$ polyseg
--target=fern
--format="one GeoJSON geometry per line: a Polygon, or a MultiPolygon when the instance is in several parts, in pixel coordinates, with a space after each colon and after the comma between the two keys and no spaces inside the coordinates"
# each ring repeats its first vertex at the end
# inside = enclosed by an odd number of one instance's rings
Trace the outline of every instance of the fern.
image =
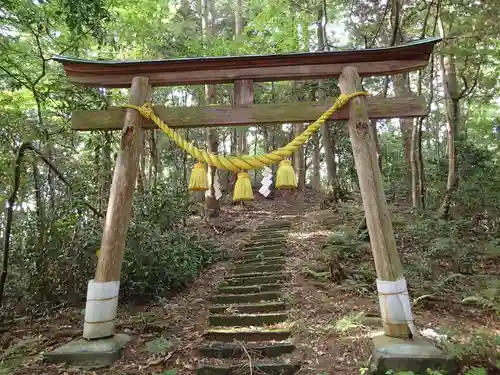
{"type": "Polygon", "coordinates": [[[472,303],[476,304],[484,309],[490,310],[500,314],[500,284],[497,280],[493,285],[489,287],[484,289],[478,294],[477,294],[463,298],[461,302],[464,303],[472,303]]]}

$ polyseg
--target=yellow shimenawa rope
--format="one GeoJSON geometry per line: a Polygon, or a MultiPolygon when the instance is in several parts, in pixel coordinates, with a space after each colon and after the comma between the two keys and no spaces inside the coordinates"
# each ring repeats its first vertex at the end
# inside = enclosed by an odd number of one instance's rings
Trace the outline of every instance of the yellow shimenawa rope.
{"type": "Polygon", "coordinates": [[[217,155],[200,149],[188,142],[179,134],[162,121],[154,112],[150,101],[141,106],[128,104],[121,107],[136,109],[144,117],[151,120],[179,146],[186,151],[200,162],[204,162],[219,169],[223,169],[235,172],[240,172],[243,170],[251,170],[274,164],[290,156],[310,138],[327,120],[335,111],[341,108],[351,99],[357,96],[364,95],[369,95],[365,92],[357,92],[352,94],[341,94],[336,100],[333,106],[324,113],[313,123],[307,127],[304,131],[285,146],[269,153],[251,156],[252,155],[230,156],[217,155]]]}

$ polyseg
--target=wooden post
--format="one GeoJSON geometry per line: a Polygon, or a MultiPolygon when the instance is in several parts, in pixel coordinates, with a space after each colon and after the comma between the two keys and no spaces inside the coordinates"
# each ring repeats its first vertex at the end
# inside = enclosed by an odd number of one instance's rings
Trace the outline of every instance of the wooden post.
{"type": "MultiPolygon", "coordinates": [[[[125,241],[131,214],[133,192],[136,185],[139,160],[141,155],[143,131],[142,126],[143,118],[136,110],[127,109],[120,141],[120,148],[117,159],[112,182],[108,206],[95,279],[89,283],[87,294],[87,302],[84,331],[84,337],[90,339],[106,337],[114,335],[114,323],[116,315],[120,275],[124,252],[125,241]]],[[[148,77],[134,77],[132,81],[129,104],[142,105],[151,96],[151,88],[148,77]]]]}
{"type": "MultiPolygon", "coordinates": [[[[234,83],[234,105],[237,106],[242,105],[253,104],[254,100],[253,91],[253,80],[236,80],[234,83]]],[[[245,154],[249,151],[247,150],[246,133],[247,127],[242,127],[237,129],[238,131],[238,153],[245,154]]]]}
{"type": "MultiPolygon", "coordinates": [[[[392,282],[403,279],[403,268],[398,254],[390,216],[383,190],[381,173],[378,164],[375,141],[373,137],[373,133],[369,127],[374,125],[368,119],[365,100],[363,95],[350,100],[350,106],[348,126],[361,193],[378,281],[385,281],[392,282]]],[[[381,303],[384,331],[387,336],[406,338],[413,337],[409,325],[413,326],[413,322],[387,322],[388,315],[394,315],[389,312],[392,307],[382,302],[382,298],[387,298],[390,293],[382,294],[381,303]]],[[[340,91],[344,94],[350,94],[361,90],[360,78],[355,67],[345,67],[339,78],[340,91]]],[[[400,291],[394,295],[403,294],[400,291]]]]}
{"type": "MultiPolygon", "coordinates": [[[[233,105],[236,107],[243,105],[253,104],[254,100],[253,91],[253,80],[234,80],[234,100],[233,105]]],[[[238,127],[236,131],[237,139],[236,138],[237,146],[237,153],[241,155],[248,153],[246,136],[248,127],[238,127]]],[[[233,178],[235,182],[236,180],[237,173],[233,173],[233,178]]]]}
{"type": "MultiPolygon", "coordinates": [[[[123,128],[121,132],[120,148],[115,166],[103,235],[100,250],[100,254],[95,277],[96,281],[103,282],[119,280],[120,276],[127,230],[131,213],[133,191],[136,185],[136,179],[141,151],[143,133],[142,126],[143,118],[136,110],[128,109],[125,118],[123,128]]],[[[148,77],[134,77],[132,83],[129,104],[142,105],[151,94],[148,77]]]]}

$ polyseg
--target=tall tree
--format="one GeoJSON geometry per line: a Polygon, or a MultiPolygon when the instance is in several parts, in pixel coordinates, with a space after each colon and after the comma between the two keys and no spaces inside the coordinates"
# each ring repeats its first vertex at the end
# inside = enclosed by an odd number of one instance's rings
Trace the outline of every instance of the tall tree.
{"type": "MultiPolygon", "coordinates": [[[[399,119],[401,133],[404,153],[405,169],[405,178],[409,188],[410,187],[412,176],[411,165],[411,140],[413,124],[413,119],[399,119]]],[[[403,33],[401,22],[402,14],[401,10],[402,6],[401,0],[392,0],[391,15],[392,28],[390,45],[393,46],[404,42],[403,33]]],[[[394,76],[394,83],[395,91],[397,96],[411,96],[412,94],[410,88],[408,74],[402,74],[394,76]]]]}
{"type": "MultiPolygon", "coordinates": [[[[448,172],[446,189],[440,209],[441,216],[447,217],[449,214],[452,196],[458,185],[456,146],[456,135],[459,127],[460,105],[461,96],[458,87],[457,76],[454,56],[442,50],[439,54],[439,60],[441,81],[444,93],[446,121],[447,140],[448,172]]],[[[444,25],[440,13],[438,17],[439,30],[442,37],[446,36],[444,25]]]]}
{"type": "MultiPolygon", "coordinates": [[[[240,38],[242,34],[244,25],[243,11],[244,11],[243,7],[244,5],[243,0],[236,0],[234,15],[235,20],[234,29],[234,35],[235,39],[240,38]]],[[[236,128],[237,151],[240,155],[248,153],[247,136],[247,127],[241,126],[236,128]]]]}
{"type": "MultiPolygon", "coordinates": [[[[335,157],[335,138],[330,129],[330,122],[325,122],[321,127],[321,137],[324,151],[327,174],[327,192],[328,200],[331,201],[336,202],[337,198],[338,182],[337,184],[337,169],[335,157]]],[[[323,51],[327,50],[326,28],[328,21],[326,9],[326,1],[323,0],[318,7],[317,12],[317,32],[318,50],[323,51]]],[[[320,80],[318,83],[318,97],[320,101],[326,99],[326,84],[324,80],[320,80]]]]}
{"type": "MultiPolygon", "coordinates": [[[[215,11],[213,3],[214,0],[202,0],[202,26],[203,36],[205,44],[205,48],[207,48],[207,42],[212,35],[215,27],[215,11]],[[208,24],[210,20],[212,24],[208,24]]],[[[216,168],[211,166],[208,167],[209,186],[210,188],[206,195],[206,199],[207,217],[215,217],[219,216],[220,210],[220,204],[217,198],[216,198],[214,185],[216,176],[216,168]]],[[[216,128],[211,127],[207,129],[206,134],[208,147],[208,151],[214,153],[218,153],[218,140],[216,128]]],[[[211,104],[216,104],[216,85],[205,85],[205,91],[206,103],[211,104]]]]}

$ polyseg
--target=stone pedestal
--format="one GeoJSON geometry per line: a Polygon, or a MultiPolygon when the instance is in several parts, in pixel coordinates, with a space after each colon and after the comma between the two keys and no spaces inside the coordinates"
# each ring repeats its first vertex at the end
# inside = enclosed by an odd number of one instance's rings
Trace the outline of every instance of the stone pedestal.
{"type": "Polygon", "coordinates": [[[456,359],[447,355],[430,342],[423,338],[418,336],[412,340],[408,339],[402,339],[385,336],[383,332],[379,332],[373,336],[374,351],[370,368],[371,375],[385,375],[388,370],[392,370],[396,373],[399,371],[412,371],[417,375],[428,375],[427,369],[438,370],[447,375],[456,375],[458,372],[458,363],[456,359]]]}
{"type": "Polygon", "coordinates": [[[106,367],[112,364],[121,357],[124,347],[130,340],[129,336],[122,334],[116,334],[109,338],[92,340],[80,339],[72,341],[50,352],[44,353],[44,361],[51,363],[66,363],[70,365],[94,369],[106,367]]]}

